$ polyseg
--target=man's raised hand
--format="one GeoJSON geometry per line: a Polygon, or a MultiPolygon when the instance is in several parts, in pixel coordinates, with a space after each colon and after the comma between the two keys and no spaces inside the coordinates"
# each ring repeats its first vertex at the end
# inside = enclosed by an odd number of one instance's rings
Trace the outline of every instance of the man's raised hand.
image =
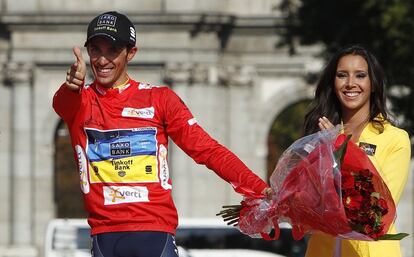
{"type": "Polygon", "coordinates": [[[75,63],[71,65],[70,69],[68,69],[66,77],[66,84],[69,89],[75,91],[79,90],[83,85],[85,80],[86,72],[86,64],[82,56],[81,49],[78,47],[73,47],[73,52],[76,58],[76,62],[75,63]]]}

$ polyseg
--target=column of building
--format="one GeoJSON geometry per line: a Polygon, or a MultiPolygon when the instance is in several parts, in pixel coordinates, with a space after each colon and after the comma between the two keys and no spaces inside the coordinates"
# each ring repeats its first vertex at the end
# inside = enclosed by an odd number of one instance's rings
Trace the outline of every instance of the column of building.
{"type": "Polygon", "coordinates": [[[33,167],[33,138],[34,133],[33,128],[33,70],[31,64],[15,63],[8,63],[6,70],[7,82],[11,88],[11,101],[10,101],[12,113],[11,121],[10,144],[10,168],[9,172],[10,180],[10,217],[11,223],[9,235],[10,246],[8,250],[8,255],[13,256],[37,256],[37,251],[34,245],[33,235],[34,223],[34,206],[33,201],[34,197],[33,190],[33,176],[34,172],[33,167]]]}

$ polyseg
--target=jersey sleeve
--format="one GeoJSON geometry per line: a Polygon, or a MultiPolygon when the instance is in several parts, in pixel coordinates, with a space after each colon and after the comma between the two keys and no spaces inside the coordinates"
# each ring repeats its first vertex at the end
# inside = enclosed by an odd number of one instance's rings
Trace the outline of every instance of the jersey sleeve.
{"type": "Polygon", "coordinates": [[[197,124],[197,122],[189,110],[184,103],[172,90],[165,88],[163,97],[165,114],[165,125],[168,134],[172,139],[182,150],[199,164],[203,164],[232,185],[236,192],[246,195],[260,195],[265,188],[268,187],[266,183],[250,170],[238,157],[225,147],[209,136],[207,132],[197,124]]]}
{"type": "Polygon", "coordinates": [[[67,88],[65,84],[62,84],[58,90],[55,94],[53,98],[53,107],[55,111],[67,124],[71,124],[76,114],[79,109],[81,101],[81,91],[73,91],[67,88]]]}

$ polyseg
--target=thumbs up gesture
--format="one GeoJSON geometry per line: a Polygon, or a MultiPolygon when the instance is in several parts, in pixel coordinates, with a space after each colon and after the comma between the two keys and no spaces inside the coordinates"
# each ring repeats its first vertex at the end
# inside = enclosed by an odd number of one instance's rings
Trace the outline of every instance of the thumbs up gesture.
{"type": "Polygon", "coordinates": [[[81,49],[78,47],[73,47],[73,52],[76,58],[76,62],[75,63],[71,65],[70,69],[68,69],[66,77],[66,86],[71,90],[76,91],[80,89],[83,85],[85,80],[86,72],[86,64],[82,56],[81,49]]]}

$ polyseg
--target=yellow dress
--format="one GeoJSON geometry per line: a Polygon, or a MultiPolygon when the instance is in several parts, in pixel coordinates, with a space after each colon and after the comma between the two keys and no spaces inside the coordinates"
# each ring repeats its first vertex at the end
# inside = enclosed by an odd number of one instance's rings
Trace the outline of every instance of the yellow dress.
{"type": "MultiPolygon", "coordinates": [[[[367,143],[375,146],[375,152],[372,156],[368,155],[387,185],[391,193],[396,204],[399,202],[402,193],[407,181],[409,168],[411,150],[410,141],[407,132],[388,123],[384,124],[384,131],[380,134],[370,122],[364,129],[361,135],[358,143],[367,143]]],[[[352,240],[341,240],[341,256],[346,257],[401,257],[400,242],[393,240],[372,242],[352,240]]],[[[315,233],[310,238],[306,253],[306,257],[334,257],[335,238],[329,235],[319,233],[315,233]]],[[[388,232],[395,235],[396,231],[393,223],[388,232]]]]}

